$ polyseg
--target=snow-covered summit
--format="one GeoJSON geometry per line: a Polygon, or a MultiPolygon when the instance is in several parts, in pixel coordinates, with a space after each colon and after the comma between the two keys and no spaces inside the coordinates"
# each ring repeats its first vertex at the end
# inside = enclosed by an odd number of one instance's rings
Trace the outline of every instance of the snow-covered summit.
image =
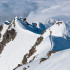
{"type": "Polygon", "coordinates": [[[31,24],[27,22],[26,18],[17,18],[17,17],[10,23],[15,23],[16,28],[18,23],[19,27],[23,28],[24,29],[32,32],[37,34],[41,34],[46,28],[45,27],[42,23],[33,23],[31,24]]]}
{"type": "Polygon", "coordinates": [[[39,22],[30,24],[31,23],[28,23],[26,19],[21,18],[17,18],[17,17],[15,18],[10,22],[7,21],[8,24],[4,23],[4,24],[0,26],[0,35],[1,33],[0,40],[0,69],[3,70],[25,70],[23,69],[30,70],[47,70],[45,69],[52,70],[56,70],[58,68],[62,68],[59,70],[65,69],[66,70],[70,68],[69,66],[67,66],[64,68],[60,65],[60,63],[63,64],[63,60],[64,60],[64,64],[70,63],[69,62],[68,58],[70,58],[70,54],[68,54],[70,49],[70,23],[68,22],[61,21],[55,20],[57,21],[53,20],[48,21],[48,23],[44,24],[39,22]],[[56,64],[59,63],[58,65],[56,64]],[[53,65],[53,69],[52,67],[53,65]],[[67,49],[69,50],[66,50],[67,49]],[[58,59],[59,58],[61,59],[58,59]]]}

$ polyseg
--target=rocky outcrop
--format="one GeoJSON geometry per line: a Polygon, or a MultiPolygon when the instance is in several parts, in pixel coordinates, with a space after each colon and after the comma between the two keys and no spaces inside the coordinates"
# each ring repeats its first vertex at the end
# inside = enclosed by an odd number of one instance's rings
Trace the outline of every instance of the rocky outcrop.
{"type": "Polygon", "coordinates": [[[28,58],[33,55],[36,51],[36,46],[38,46],[41,42],[43,39],[43,37],[41,35],[38,39],[37,37],[37,40],[30,50],[29,51],[28,58]]]}
{"type": "Polygon", "coordinates": [[[1,32],[0,34],[0,39],[1,37],[1,32]]]}
{"type": "Polygon", "coordinates": [[[23,70],[26,70],[28,68],[24,67],[23,70]]]}
{"type": "Polygon", "coordinates": [[[38,37],[36,42],[35,43],[29,51],[28,58],[33,55],[36,51],[36,46],[38,46],[41,42],[43,39],[43,37],[41,36],[39,37],[38,37]]]}
{"type": "Polygon", "coordinates": [[[0,39],[1,37],[1,32],[3,28],[3,25],[0,25],[0,39]]]}
{"type": "Polygon", "coordinates": [[[15,36],[16,36],[16,32],[15,29],[10,29],[12,30],[7,30],[3,36],[3,39],[0,43],[0,54],[4,48],[5,45],[12,40],[14,40],[15,36]]]}
{"type": "Polygon", "coordinates": [[[50,58],[51,54],[58,52],[56,51],[49,51],[47,55],[49,57],[45,58],[41,58],[40,60],[40,63],[50,58]]]}
{"type": "Polygon", "coordinates": [[[58,52],[56,51],[49,51],[47,55],[48,56],[47,60],[51,55],[52,54],[58,52]]]}
{"type": "Polygon", "coordinates": [[[19,64],[18,63],[17,67],[16,67],[12,70],[15,70],[19,67],[23,65],[19,64]]]}
{"type": "Polygon", "coordinates": [[[61,22],[57,22],[56,24],[59,26],[59,25],[63,23],[61,22]]]}
{"type": "Polygon", "coordinates": [[[22,64],[26,64],[27,62],[27,56],[25,54],[24,57],[22,61],[22,64]]]}
{"type": "Polygon", "coordinates": [[[9,23],[8,29],[10,29],[13,25],[14,29],[16,25],[15,24],[15,18],[10,22],[12,23],[9,23]]]}
{"type": "Polygon", "coordinates": [[[34,54],[36,52],[35,47],[32,47],[29,51],[28,58],[34,54]]]}
{"type": "Polygon", "coordinates": [[[40,63],[46,60],[48,58],[41,58],[40,61],[40,63]]]}
{"type": "Polygon", "coordinates": [[[0,33],[2,31],[3,27],[3,25],[0,25],[0,33]]]}
{"type": "Polygon", "coordinates": [[[15,36],[16,36],[16,32],[15,29],[10,29],[12,30],[7,30],[5,34],[3,35],[3,39],[4,39],[6,43],[12,40],[14,40],[15,36]]]}
{"type": "Polygon", "coordinates": [[[38,37],[34,45],[32,46],[34,47],[38,46],[41,42],[43,39],[43,37],[41,36],[39,37],[38,37]]]}
{"type": "MultiPolygon", "coordinates": [[[[40,37],[38,37],[35,43],[29,51],[29,53],[25,54],[22,61],[22,64],[26,64],[27,62],[27,58],[31,57],[36,51],[36,46],[37,46],[42,42],[43,38],[41,35],[40,37]]],[[[33,59],[28,62],[30,62],[34,60],[35,58],[34,56],[33,59]]]]}

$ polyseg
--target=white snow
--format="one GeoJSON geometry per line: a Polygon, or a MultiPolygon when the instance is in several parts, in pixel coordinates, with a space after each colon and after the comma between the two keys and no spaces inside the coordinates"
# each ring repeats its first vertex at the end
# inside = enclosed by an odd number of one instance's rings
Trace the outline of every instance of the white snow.
{"type": "MultiPolygon", "coordinates": [[[[24,65],[23,65],[15,70],[23,70],[24,66],[25,68],[26,66],[27,70],[69,70],[70,66],[69,68],[70,64],[68,63],[70,63],[69,58],[70,60],[70,51],[69,46],[68,49],[69,50],[63,49],[63,51],[60,51],[56,53],[51,55],[51,57],[47,60],[41,63],[40,64],[40,60],[41,58],[45,58],[49,57],[47,55],[47,53],[53,49],[57,43],[57,42],[54,41],[55,38],[52,37],[61,38],[63,38],[62,42],[62,44],[59,44],[62,46],[60,46],[61,48],[64,47],[63,44],[63,41],[64,43],[65,46],[65,42],[67,43],[66,44],[70,43],[70,40],[69,40],[64,37],[65,35],[68,36],[69,31],[68,33],[69,28],[63,21],[62,24],[59,25],[55,23],[54,25],[50,26],[50,28],[46,29],[46,32],[42,35],[43,39],[43,41],[37,46],[36,47],[36,52],[29,58],[28,58],[27,62],[28,62],[35,56],[36,56],[34,60],[35,61],[30,62],[32,63],[28,63],[24,65]],[[50,29],[52,32],[51,37],[50,34],[50,29]],[[28,69],[27,66],[30,66],[28,69]],[[64,41],[63,40],[66,40],[64,41]]],[[[36,34],[28,30],[24,30],[26,29],[20,24],[22,23],[18,21],[17,16],[15,19],[15,26],[16,24],[15,28],[14,28],[12,24],[12,27],[9,29],[13,28],[16,30],[17,35],[16,36],[14,40],[9,42],[8,45],[7,43],[3,51],[0,55],[0,69],[3,70],[13,70],[16,66],[22,62],[23,56],[27,53],[28,53],[31,48],[35,43],[38,37],[42,36],[37,34],[36,34]]],[[[5,30],[4,29],[2,34],[4,34],[5,30]]],[[[48,23],[49,25],[51,24],[49,23],[48,23]]],[[[67,47],[68,46],[70,45],[67,45],[67,47]]],[[[6,26],[5,28],[7,28],[6,26]]],[[[57,46],[59,47],[59,45],[57,46]]]]}
{"type": "MultiPolygon", "coordinates": [[[[52,54],[50,58],[45,61],[41,63],[40,64],[40,59],[43,58],[47,58],[47,53],[52,50],[53,46],[55,49],[54,45],[55,45],[53,40],[49,40],[52,39],[50,37],[50,33],[49,29],[51,30],[52,30],[52,36],[59,38],[64,38],[64,33],[66,36],[67,31],[66,30],[66,25],[63,23],[58,26],[58,24],[56,24],[52,25],[48,30],[47,28],[46,32],[42,35],[44,39],[42,40],[44,41],[40,42],[42,43],[37,46],[36,47],[36,52],[28,59],[28,63],[34,56],[36,56],[34,60],[35,61],[33,61],[30,63],[24,65],[16,69],[17,70],[23,70],[24,66],[25,68],[26,66],[27,70],[69,70],[70,66],[70,65],[69,62],[70,64],[69,58],[70,60],[70,56],[69,52],[70,54],[70,49],[66,50],[63,49],[63,51],[60,51],[54,54],[52,54]],[[29,68],[27,67],[30,66],[29,68]],[[51,43],[52,41],[52,45],[51,43]]],[[[63,48],[61,47],[65,47],[63,46],[66,45],[68,43],[68,41],[66,41],[66,44],[64,43],[64,45],[62,45],[61,44],[57,47],[63,48]]],[[[62,43],[63,44],[63,41],[61,39],[62,43]]],[[[58,43],[56,42],[55,42],[56,44],[58,43]]]]}
{"type": "Polygon", "coordinates": [[[0,69],[3,70],[11,70],[17,66],[17,65],[21,63],[24,55],[25,54],[29,52],[29,48],[30,50],[31,48],[34,44],[38,36],[41,36],[36,34],[35,34],[27,30],[25,30],[22,28],[20,26],[17,21],[16,19],[16,27],[15,27],[17,35],[15,39],[14,40],[14,41],[9,42],[5,47],[2,53],[1,55],[0,53],[0,69]]]}
{"type": "MultiPolygon", "coordinates": [[[[63,23],[58,26],[58,24],[55,24],[51,26],[51,27],[46,30],[46,33],[42,36],[47,37],[47,35],[50,35],[50,30],[52,31],[52,34],[53,36],[57,36],[58,37],[59,36],[59,37],[63,37],[63,34],[66,34],[66,27],[65,24],[63,23]],[[49,30],[49,29],[51,29],[49,30]]],[[[50,24],[49,24],[50,25],[50,24]]]]}
{"type": "MultiPolygon", "coordinates": [[[[38,61],[40,60],[33,61],[35,62],[30,63],[18,68],[18,69],[15,70],[23,70],[24,67],[28,68],[26,69],[29,70],[69,70],[70,68],[70,59],[69,61],[70,57],[70,49],[62,51],[61,51],[51,55],[51,57],[47,60],[39,64],[38,61]],[[31,66],[29,68],[27,66],[31,66]]],[[[43,55],[42,54],[42,56],[43,56],[43,55]]]]}

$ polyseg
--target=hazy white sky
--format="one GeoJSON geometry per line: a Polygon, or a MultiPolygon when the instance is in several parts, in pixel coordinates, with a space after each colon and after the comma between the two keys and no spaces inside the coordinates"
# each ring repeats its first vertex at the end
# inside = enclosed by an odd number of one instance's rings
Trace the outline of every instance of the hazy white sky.
{"type": "Polygon", "coordinates": [[[46,19],[46,18],[60,15],[70,16],[70,0],[0,0],[0,23],[2,23],[6,20],[11,20],[16,16],[21,17],[19,16],[26,17],[28,16],[28,19],[31,20],[31,17],[35,17],[34,18],[31,22],[35,21],[33,20],[41,21],[45,21],[41,19],[46,19]]]}

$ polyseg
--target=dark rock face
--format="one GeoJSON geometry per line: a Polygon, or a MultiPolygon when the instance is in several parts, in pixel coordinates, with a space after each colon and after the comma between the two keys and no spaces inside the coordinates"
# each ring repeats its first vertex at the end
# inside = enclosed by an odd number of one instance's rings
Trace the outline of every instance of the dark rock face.
{"type": "Polygon", "coordinates": [[[28,58],[34,54],[36,52],[35,47],[32,47],[29,51],[28,58]]]}
{"type": "Polygon", "coordinates": [[[28,68],[24,67],[23,70],[26,70],[28,68]]]}
{"type": "Polygon", "coordinates": [[[16,35],[16,33],[14,29],[10,29],[12,30],[7,30],[3,37],[4,39],[5,41],[6,39],[6,43],[12,40],[14,40],[14,39],[16,35]]]}
{"type": "Polygon", "coordinates": [[[25,55],[22,61],[22,64],[26,64],[27,63],[27,59],[26,55],[25,55]]]}
{"type": "Polygon", "coordinates": [[[0,34],[0,39],[1,37],[1,32],[0,34]]]}
{"type": "Polygon", "coordinates": [[[2,31],[3,27],[3,25],[1,25],[0,28],[0,33],[2,31]]]}
{"type": "Polygon", "coordinates": [[[10,29],[13,25],[15,29],[16,24],[15,26],[15,19],[13,19],[9,24],[8,29],[10,29]]]}
{"type": "Polygon", "coordinates": [[[51,55],[52,54],[58,52],[56,51],[49,51],[47,55],[48,55],[48,56],[47,60],[51,55]]]}
{"type": "Polygon", "coordinates": [[[58,27],[61,23],[62,25],[62,22],[58,22],[55,24],[58,24],[58,27]]]}
{"type": "Polygon", "coordinates": [[[43,37],[39,36],[41,37],[38,37],[36,42],[35,43],[29,51],[28,58],[33,55],[36,51],[36,46],[38,46],[41,42],[43,39],[43,37]]]}
{"type": "Polygon", "coordinates": [[[3,28],[3,25],[0,25],[0,39],[1,37],[1,32],[3,28]]]}
{"type": "Polygon", "coordinates": [[[40,60],[40,63],[50,58],[51,54],[58,52],[59,51],[49,51],[47,55],[49,57],[45,58],[41,58],[40,60]]]}
{"type": "MultiPolygon", "coordinates": [[[[31,57],[36,51],[36,46],[37,46],[42,42],[43,38],[41,35],[40,37],[38,37],[35,43],[29,51],[29,53],[25,54],[22,61],[22,64],[26,64],[27,62],[27,58],[31,57]]],[[[34,56],[32,60],[30,60],[30,62],[34,60],[35,58],[34,56]]]]}
{"type": "Polygon", "coordinates": [[[36,46],[40,44],[43,39],[43,37],[41,35],[38,39],[37,37],[37,40],[35,44],[36,46]]]}
{"type": "Polygon", "coordinates": [[[14,40],[15,36],[16,36],[16,32],[15,29],[10,29],[12,30],[7,30],[3,36],[3,39],[0,43],[0,54],[4,48],[5,45],[12,40],[14,40]]]}
{"type": "Polygon", "coordinates": [[[40,63],[46,60],[46,58],[41,58],[40,61],[40,63]]]}
{"type": "Polygon", "coordinates": [[[18,63],[17,67],[16,67],[12,70],[15,70],[19,67],[23,65],[19,64],[18,63]]]}

